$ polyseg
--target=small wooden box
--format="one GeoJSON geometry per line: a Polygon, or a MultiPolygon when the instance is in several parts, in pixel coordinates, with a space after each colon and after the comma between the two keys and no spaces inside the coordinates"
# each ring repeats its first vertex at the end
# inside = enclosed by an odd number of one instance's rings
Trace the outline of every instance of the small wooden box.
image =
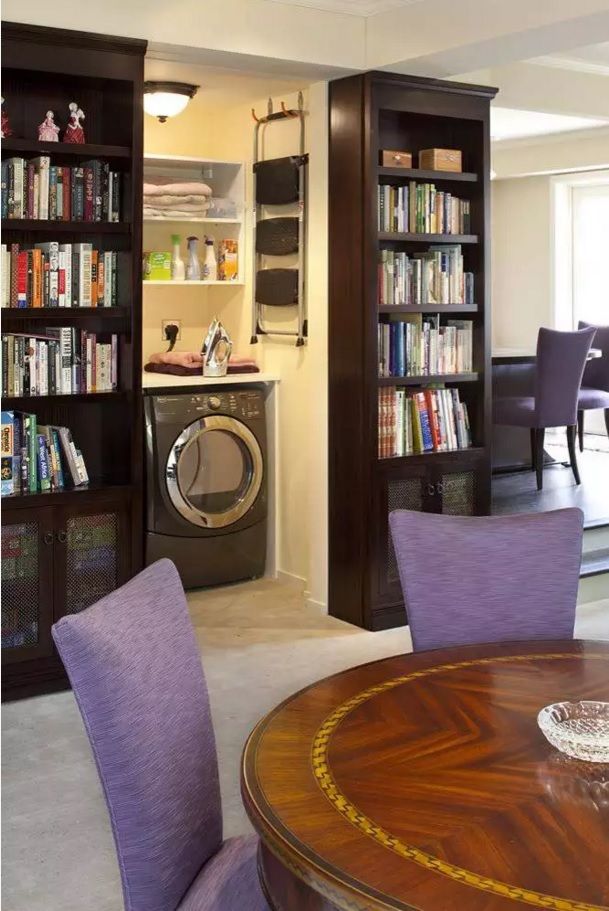
{"type": "Polygon", "coordinates": [[[381,165],[386,167],[407,168],[412,168],[412,156],[411,152],[390,150],[381,150],[381,165]]]}
{"type": "Polygon", "coordinates": [[[460,150],[434,148],[430,149],[420,150],[418,156],[419,168],[429,170],[440,170],[458,172],[462,172],[462,154],[460,150]]]}

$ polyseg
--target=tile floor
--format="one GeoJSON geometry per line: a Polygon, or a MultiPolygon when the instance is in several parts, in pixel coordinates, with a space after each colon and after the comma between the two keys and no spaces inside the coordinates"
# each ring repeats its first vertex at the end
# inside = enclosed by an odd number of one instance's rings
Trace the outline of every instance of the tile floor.
{"type": "MultiPolygon", "coordinates": [[[[121,911],[123,906],[112,837],[98,779],[72,694],[67,692],[4,705],[3,714],[3,911],[121,911]]],[[[209,683],[219,754],[226,835],[238,834],[250,828],[239,799],[239,761],[243,742],[258,718],[291,693],[317,679],[353,665],[410,650],[410,638],[406,628],[377,633],[363,632],[304,605],[301,586],[293,581],[260,581],[209,592],[191,593],[189,601],[209,683]]],[[[579,610],[576,634],[582,637],[609,639],[609,600],[586,605],[579,610]]]]}

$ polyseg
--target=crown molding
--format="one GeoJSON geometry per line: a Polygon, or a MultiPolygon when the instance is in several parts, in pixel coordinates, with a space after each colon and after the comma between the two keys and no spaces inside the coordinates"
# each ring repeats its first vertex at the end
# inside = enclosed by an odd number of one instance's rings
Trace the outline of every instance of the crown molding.
{"type": "Polygon", "coordinates": [[[547,55],[531,59],[527,62],[537,65],[552,68],[586,73],[592,75],[609,77],[609,65],[598,64],[585,61],[580,59],[557,56],[547,55]]]}

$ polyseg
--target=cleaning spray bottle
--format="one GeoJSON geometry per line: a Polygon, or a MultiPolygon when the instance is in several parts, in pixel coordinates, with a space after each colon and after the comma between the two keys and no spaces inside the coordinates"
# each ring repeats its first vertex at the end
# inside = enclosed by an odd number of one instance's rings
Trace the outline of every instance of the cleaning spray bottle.
{"type": "Polygon", "coordinates": [[[206,281],[217,281],[218,277],[218,273],[217,262],[213,238],[206,236],[205,241],[205,257],[203,265],[203,279],[206,281]]]}
{"type": "Polygon", "coordinates": [[[190,236],[187,238],[188,244],[188,260],[186,268],[186,279],[192,281],[197,281],[201,279],[201,268],[198,256],[197,247],[198,238],[195,236],[190,236]]]}
{"type": "Polygon", "coordinates": [[[171,235],[171,241],[173,246],[173,250],[170,269],[171,271],[171,280],[185,280],[185,265],[180,253],[180,245],[181,239],[179,235],[171,235]]]}

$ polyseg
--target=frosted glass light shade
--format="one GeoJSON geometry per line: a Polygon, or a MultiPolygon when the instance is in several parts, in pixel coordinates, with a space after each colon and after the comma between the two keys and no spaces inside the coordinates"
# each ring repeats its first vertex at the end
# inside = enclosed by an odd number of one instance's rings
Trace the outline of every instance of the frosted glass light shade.
{"type": "Polygon", "coordinates": [[[185,109],[189,101],[196,93],[198,86],[182,83],[160,82],[144,82],[144,110],[147,114],[157,117],[160,122],[164,122],[170,117],[176,116],[185,109]]]}

